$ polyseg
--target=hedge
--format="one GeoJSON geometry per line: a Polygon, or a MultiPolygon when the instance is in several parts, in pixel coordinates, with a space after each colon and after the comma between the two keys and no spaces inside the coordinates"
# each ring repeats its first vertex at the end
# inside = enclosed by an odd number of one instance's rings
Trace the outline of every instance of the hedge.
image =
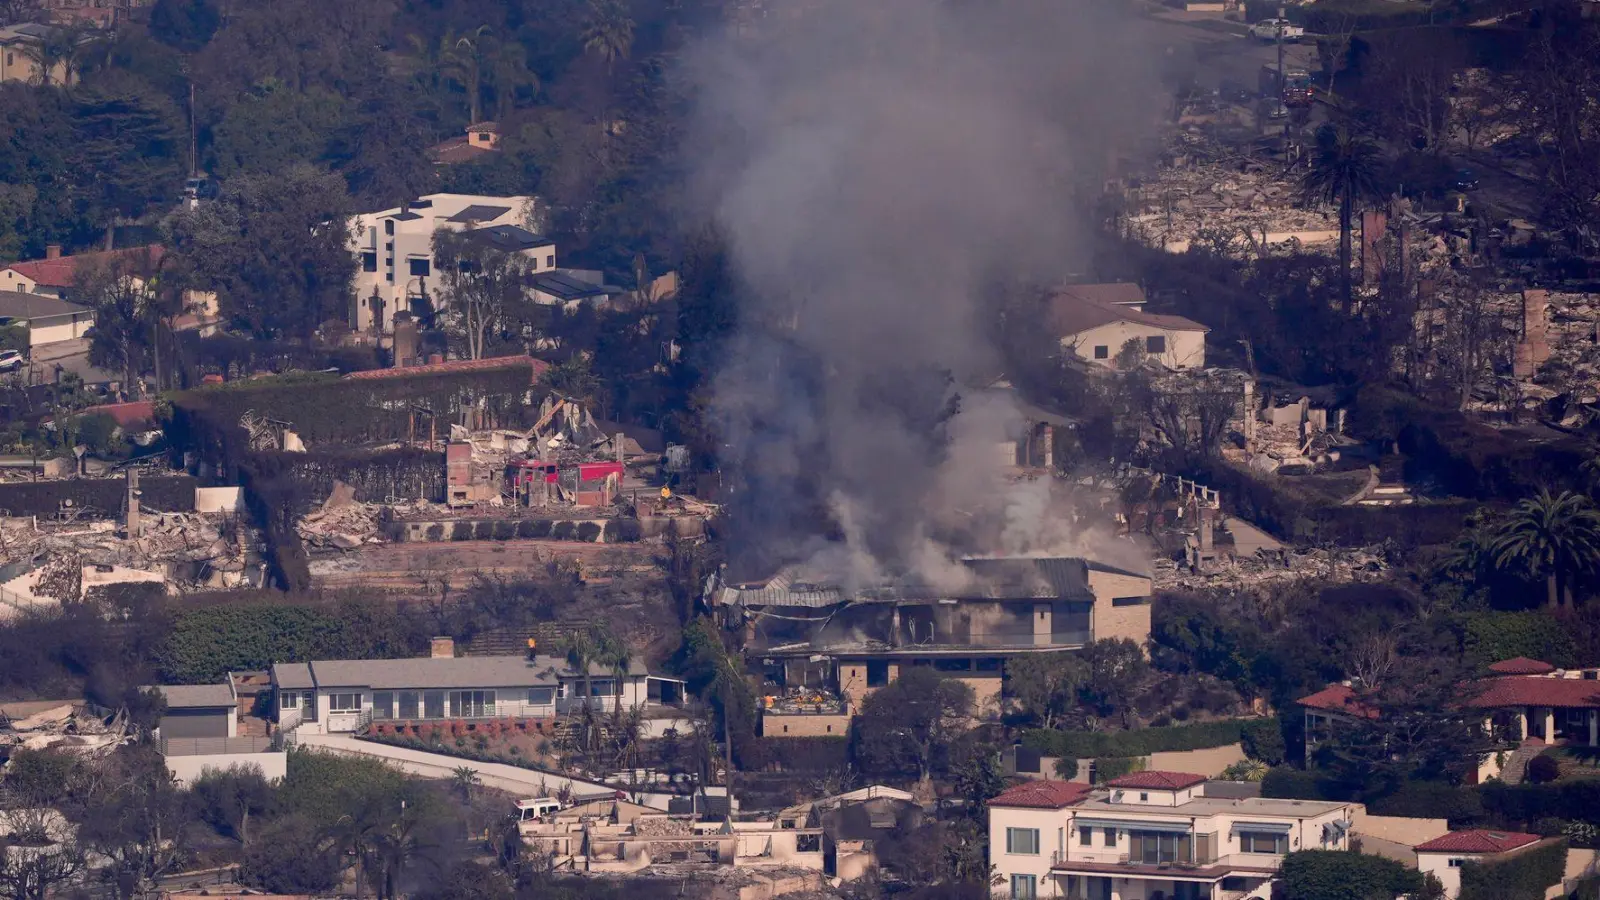
{"type": "Polygon", "coordinates": [[[1499,861],[1466,861],[1461,866],[1461,889],[1458,900],[1543,900],[1547,888],[1562,881],[1566,866],[1567,847],[1564,841],[1556,840],[1546,845],[1516,854],[1499,861]]]}
{"type": "Polygon", "coordinates": [[[1529,657],[1547,662],[1559,668],[1570,668],[1577,663],[1578,651],[1571,631],[1559,620],[1543,611],[1504,612],[1493,611],[1469,615],[1465,621],[1466,650],[1480,666],[1518,657],[1529,657]]]}
{"type": "Polygon", "coordinates": [[[424,635],[408,633],[403,622],[388,607],[350,603],[328,609],[291,605],[212,606],[184,611],[174,618],[171,633],[156,655],[160,676],[167,684],[199,684],[219,682],[228,671],[261,670],[276,662],[297,662],[333,658],[401,658],[419,655],[426,647],[424,635]]]}
{"type": "Polygon", "coordinates": [[[1290,853],[1285,857],[1280,872],[1285,896],[1291,900],[1346,900],[1395,897],[1416,892],[1422,887],[1422,874],[1394,860],[1374,855],[1335,850],[1305,850],[1290,853]]]}
{"type": "MultiPolygon", "coordinates": [[[[61,510],[63,501],[70,501],[74,508],[115,515],[123,511],[126,495],[126,479],[121,477],[109,478],[88,478],[0,484],[0,511],[12,516],[53,516],[61,510]]],[[[187,475],[169,476],[141,477],[139,484],[141,509],[171,512],[193,512],[197,479],[187,475]]]]}
{"type": "Polygon", "coordinates": [[[1118,757],[1114,758],[1098,758],[1094,760],[1093,776],[1095,783],[1102,784],[1125,775],[1145,770],[1145,763],[1143,757],[1118,757]]]}
{"type": "Polygon", "coordinates": [[[1585,779],[1538,785],[1527,784],[1509,785],[1497,781],[1486,784],[1480,790],[1484,809],[1497,823],[1508,827],[1525,828],[1542,819],[1562,819],[1600,824],[1600,781],[1585,779]]]}
{"type": "Polygon", "coordinates": [[[1241,742],[1246,728],[1261,720],[1253,719],[1233,719],[1118,732],[1069,732],[1040,729],[1030,730],[1022,735],[1022,744],[1047,756],[1074,758],[1100,758],[1139,757],[1158,752],[1170,752],[1214,748],[1241,742]]]}

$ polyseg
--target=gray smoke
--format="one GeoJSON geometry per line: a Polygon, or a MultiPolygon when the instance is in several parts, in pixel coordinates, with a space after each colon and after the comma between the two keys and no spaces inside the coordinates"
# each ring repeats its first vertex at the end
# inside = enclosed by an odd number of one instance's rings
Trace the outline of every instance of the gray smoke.
{"type": "Polygon", "coordinates": [[[1047,282],[1085,263],[1089,204],[1099,191],[1107,150],[1146,130],[1156,110],[1150,66],[1115,9],[1076,0],[775,0],[775,14],[748,34],[723,36],[702,48],[692,67],[699,103],[693,148],[699,192],[718,221],[743,289],[739,331],[715,386],[714,409],[725,444],[724,461],[737,473],[735,554],[769,563],[807,557],[849,587],[909,573],[938,585],[964,576],[955,559],[965,553],[1039,552],[1056,510],[1038,487],[1008,485],[999,477],[1000,442],[1022,426],[1010,401],[967,389],[973,379],[1002,370],[992,333],[997,285],[1022,279],[1047,282]]]}

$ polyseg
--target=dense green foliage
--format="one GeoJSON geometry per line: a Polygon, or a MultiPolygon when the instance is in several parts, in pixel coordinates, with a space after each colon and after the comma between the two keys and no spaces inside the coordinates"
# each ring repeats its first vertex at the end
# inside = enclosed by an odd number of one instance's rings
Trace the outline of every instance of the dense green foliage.
{"type": "Polygon", "coordinates": [[[1559,619],[1538,611],[1517,612],[1485,612],[1468,616],[1465,621],[1467,650],[1476,661],[1484,665],[1518,657],[1537,659],[1562,668],[1576,665],[1578,653],[1571,630],[1559,619]]]}
{"type": "Polygon", "coordinates": [[[261,670],[276,662],[300,662],[321,658],[391,658],[417,655],[427,644],[415,630],[407,630],[402,621],[375,605],[347,604],[325,611],[303,606],[275,605],[218,606],[185,611],[174,618],[172,632],[158,658],[163,681],[176,684],[210,683],[220,680],[227,671],[261,670]]]}
{"type": "Polygon", "coordinates": [[[1069,758],[1136,757],[1158,752],[1179,751],[1219,747],[1240,742],[1246,730],[1255,720],[1227,720],[1113,732],[1071,732],[1047,730],[1032,730],[1023,735],[1022,744],[1044,755],[1069,758]]]}
{"type": "Polygon", "coordinates": [[[1422,889],[1422,874],[1398,862],[1382,857],[1345,851],[1304,850],[1290,853],[1284,859],[1281,871],[1285,900],[1389,900],[1422,889]]]}
{"type": "Polygon", "coordinates": [[[1565,842],[1556,841],[1548,845],[1525,851],[1497,861],[1467,861],[1462,864],[1460,900],[1541,900],[1549,886],[1560,884],[1564,876],[1567,854],[1565,842]]]}

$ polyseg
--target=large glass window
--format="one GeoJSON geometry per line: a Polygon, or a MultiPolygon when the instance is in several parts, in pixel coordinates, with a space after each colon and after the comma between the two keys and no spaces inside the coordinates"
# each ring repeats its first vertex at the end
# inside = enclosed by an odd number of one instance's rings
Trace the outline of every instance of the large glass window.
{"type": "Polygon", "coordinates": [[[1011,894],[1012,900],[1036,900],[1037,894],[1037,879],[1035,875],[1011,875],[1011,894]]]}
{"type": "Polygon", "coordinates": [[[445,717],[445,691],[425,691],[423,695],[423,718],[438,719],[445,717]]]}
{"type": "Polygon", "coordinates": [[[607,678],[605,679],[592,679],[590,682],[590,696],[595,697],[608,697],[616,694],[616,682],[612,679],[607,678]]]}
{"type": "Polygon", "coordinates": [[[455,691],[449,693],[449,701],[450,715],[454,717],[477,718],[493,717],[495,713],[495,691],[455,691]]]}
{"type": "Polygon", "coordinates": [[[536,706],[550,705],[555,699],[555,687],[535,687],[528,689],[526,704],[536,706]]]}
{"type": "Polygon", "coordinates": [[[1187,833],[1130,831],[1130,861],[1150,865],[1165,863],[1193,862],[1191,836],[1187,833]]]}
{"type": "Polygon", "coordinates": [[[1038,855],[1040,851],[1039,846],[1039,829],[1007,828],[1006,835],[1007,854],[1038,855]]]}
{"type": "Polygon", "coordinates": [[[1284,855],[1288,852],[1288,835],[1258,832],[1240,831],[1239,836],[1241,852],[1284,855]]]}
{"type": "Polygon", "coordinates": [[[415,691],[399,691],[398,696],[398,717],[402,719],[415,719],[419,717],[419,706],[420,694],[415,691]]]}
{"type": "Polygon", "coordinates": [[[359,711],[361,707],[361,695],[357,693],[335,693],[330,695],[330,710],[334,712],[342,712],[359,711]]]}
{"type": "Polygon", "coordinates": [[[387,691],[374,691],[373,696],[373,719],[393,719],[394,707],[394,693],[387,691]]]}

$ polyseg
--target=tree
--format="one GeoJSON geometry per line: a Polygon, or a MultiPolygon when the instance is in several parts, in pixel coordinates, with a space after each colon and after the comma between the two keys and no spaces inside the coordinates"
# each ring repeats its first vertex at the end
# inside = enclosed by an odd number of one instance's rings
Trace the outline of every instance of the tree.
{"type": "Polygon", "coordinates": [[[80,838],[103,864],[96,867],[99,874],[121,900],[147,895],[157,887],[161,878],[178,870],[188,851],[186,824],[192,820],[189,795],[177,787],[159,755],[147,747],[126,756],[112,776],[110,789],[96,802],[94,812],[80,826],[80,838]]]}
{"type": "Polygon", "coordinates": [[[1394,900],[1398,897],[1419,892],[1423,886],[1422,873],[1387,858],[1368,854],[1333,850],[1303,850],[1290,853],[1284,858],[1280,872],[1286,900],[1394,900]]]}
{"type": "Polygon", "coordinates": [[[175,274],[187,288],[216,291],[221,312],[236,325],[264,339],[291,336],[307,339],[327,318],[348,316],[356,262],[348,243],[349,200],[342,180],[308,165],[297,165],[281,173],[241,176],[229,181],[216,201],[178,215],[169,223],[170,241],[177,258],[175,274]]]}
{"type": "Polygon", "coordinates": [[[0,840],[0,896],[9,900],[43,900],[60,894],[63,887],[77,880],[86,867],[85,854],[71,833],[72,827],[59,812],[47,806],[0,810],[0,823],[6,827],[6,837],[0,840]]]}
{"type": "Polygon", "coordinates": [[[915,774],[926,785],[936,769],[945,765],[945,752],[973,712],[975,696],[971,687],[959,681],[944,678],[928,667],[913,667],[903,671],[895,682],[874,692],[864,700],[851,733],[854,757],[861,768],[870,773],[896,773],[915,774]]]}
{"type": "Polygon", "coordinates": [[[1035,719],[1043,729],[1051,729],[1059,717],[1077,706],[1079,690],[1087,679],[1087,667],[1078,655],[1070,653],[1029,654],[1013,657],[1006,662],[1007,688],[1021,708],[1035,719]]]}
{"type": "Polygon", "coordinates": [[[609,71],[618,60],[627,58],[631,52],[634,36],[634,24],[621,0],[590,0],[590,13],[581,35],[584,50],[602,61],[609,71]]]}
{"type": "Polygon", "coordinates": [[[1344,724],[1315,749],[1318,766],[1339,782],[1371,796],[1385,796],[1411,780],[1460,782],[1493,745],[1483,728],[1483,712],[1462,706],[1463,684],[1470,683],[1471,670],[1452,659],[1411,656],[1406,657],[1408,677],[1403,682],[1392,680],[1378,689],[1358,691],[1359,702],[1372,713],[1344,724]]]}
{"type": "Polygon", "coordinates": [[[270,893],[328,896],[339,881],[340,864],[315,822],[305,815],[291,814],[274,818],[262,829],[259,837],[243,850],[239,875],[244,883],[270,893]]]}
{"type": "Polygon", "coordinates": [[[137,377],[154,368],[158,387],[160,383],[159,348],[160,329],[176,314],[176,292],[162,290],[158,260],[147,251],[129,256],[121,256],[104,266],[80,264],[74,272],[74,297],[95,312],[95,324],[90,343],[90,363],[122,373],[124,390],[131,391],[137,377]]]}
{"type": "Polygon", "coordinates": [[[1309,168],[1304,178],[1303,189],[1309,200],[1338,205],[1340,234],[1340,268],[1342,297],[1348,314],[1352,301],[1351,273],[1351,239],[1352,221],[1356,204],[1376,193],[1380,159],[1376,146],[1369,141],[1352,133],[1347,127],[1328,124],[1318,130],[1309,168]]]}
{"type": "Polygon", "coordinates": [[[238,175],[281,172],[300,164],[322,160],[328,155],[330,142],[346,115],[344,100],[334,92],[317,89],[296,92],[277,79],[268,79],[257,85],[231,106],[212,130],[211,171],[224,181],[238,175]]]}
{"type": "Polygon", "coordinates": [[[441,318],[454,337],[465,343],[468,357],[472,359],[483,358],[489,339],[505,331],[512,313],[527,302],[526,293],[532,286],[533,261],[524,255],[499,249],[480,236],[441,229],[434,236],[434,255],[440,274],[441,318]]]}
{"type": "Polygon", "coordinates": [[[1600,513],[1586,497],[1568,490],[1555,495],[1542,489],[1535,497],[1522,499],[1512,510],[1501,525],[1494,543],[1496,563],[1502,567],[1523,566],[1532,576],[1546,579],[1548,607],[1569,606],[1572,596],[1571,578],[1593,570],[1600,561],[1600,513]]]}
{"type": "Polygon", "coordinates": [[[1112,638],[1094,641],[1085,646],[1082,652],[1087,672],[1082,691],[1083,698],[1103,716],[1120,715],[1126,724],[1133,704],[1149,675],[1149,664],[1139,643],[1125,638],[1112,638]]]}
{"type": "Polygon", "coordinates": [[[481,780],[476,770],[469,766],[459,766],[452,770],[452,785],[461,795],[463,802],[471,802],[474,790],[480,785],[481,780]]]}
{"type": "Polygon", "coordinates": [[[201,815],[214,826],[231,833],[247,848],[250,844],[250,818],[269,812],[275,800],[275,791],[257,765],[235,765],[223,770],[208,770],[193,783],[192,790],[200,806],[201,815]]]}
{"type": "Polygon", "coordinates": [[[84,179],[78,183],[78,200],[88,210],[89,218],[102,228],[107,246],[110,250],[116,224],[141,217],[152,208],[163,207],[177,199],[184,178],[183,149],[178,113],[168,100],[130,91],[111,93],[97,90],[85,93],[79,101],[74,126],[74,162],[84,179]]]}
{"type": "Polygon", "coordinates": [[[152,36],[175,49],[192,53],[204,47],[216,33],[221,23],[221,15],[213,0],[156,0],[150,10],[148,27],[152,36]]]}
{"type": "Polygon", "coordinates": [[[447,46],[441,60],[441,68],[462,85],[468,97],[470,125],[481,121],[481,105],[484,70],[488,60],[492,29],[487,25],[481,25],[451,42],[446,35],[447,46]]]}

